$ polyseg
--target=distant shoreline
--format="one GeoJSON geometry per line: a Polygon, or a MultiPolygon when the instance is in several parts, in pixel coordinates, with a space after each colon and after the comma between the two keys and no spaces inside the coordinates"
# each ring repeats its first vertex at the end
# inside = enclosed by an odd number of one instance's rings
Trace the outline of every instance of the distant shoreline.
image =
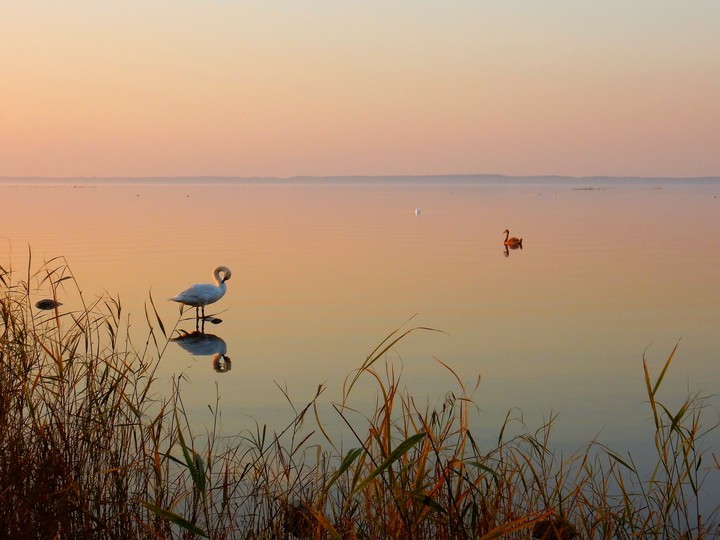
{"type": "Polygon", "coordinates": [[[466,174],[464,175],[399,175],[377,176],[320,176],[264,177],[195,176],[169,177],[0,177],[0,185],[66,185],[93,186],[123,184],[135,185],[140,184],[268,184],[286,185],[291,184],[337,185],[352,184],[386,184],[390,185],[405,184],[524,185],[548,184],[565,185],[618,185],[637,184],[644,185],[667,184],[720,184],[720,177],[634,177],[594,176],[579,177],[567,176],[517,176],[486,174],[466,174]]]}

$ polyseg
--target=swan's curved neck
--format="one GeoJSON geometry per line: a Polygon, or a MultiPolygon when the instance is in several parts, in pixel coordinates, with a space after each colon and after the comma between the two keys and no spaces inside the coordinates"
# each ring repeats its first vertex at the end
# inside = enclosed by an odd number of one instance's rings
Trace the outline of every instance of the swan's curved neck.
{"type": "Polygon", "coordinates": [[[507,241],[509,237],[509,230],[506,230],[505,233],[506,234],[505,241],[507,241]]]}

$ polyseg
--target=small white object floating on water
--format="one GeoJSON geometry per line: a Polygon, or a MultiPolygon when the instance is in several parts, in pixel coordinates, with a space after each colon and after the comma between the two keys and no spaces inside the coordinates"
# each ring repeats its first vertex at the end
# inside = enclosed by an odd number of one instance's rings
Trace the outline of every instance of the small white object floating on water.
{"type": "Polygon", "coordinates": [[[416,208],[415,211],[415,215],[418,216],[421,214],[421,210],[420,208],[416,208]]]}

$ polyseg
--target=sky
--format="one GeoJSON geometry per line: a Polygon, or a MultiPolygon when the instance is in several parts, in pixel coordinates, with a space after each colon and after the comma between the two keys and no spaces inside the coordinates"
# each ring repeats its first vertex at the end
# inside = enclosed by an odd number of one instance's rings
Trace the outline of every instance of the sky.
{"type": "Polygon", "coordinates": [[[665,176],[720,176],[720,4],[717,0],[497,1],[381,1],[127,0],[123,2],[0,0],[0,176],[294,176],[454,174],[665,176]]]}

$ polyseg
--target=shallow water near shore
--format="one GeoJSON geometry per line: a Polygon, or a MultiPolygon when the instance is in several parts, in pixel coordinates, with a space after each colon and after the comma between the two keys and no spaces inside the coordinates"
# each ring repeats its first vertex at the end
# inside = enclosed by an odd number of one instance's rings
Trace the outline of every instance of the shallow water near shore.
{"type": "MultiPolygon", "coordinates": [[[[145,336],[145,307],[151,293],[166,328],[174,327],[180,309],[167,299],[194,282],[210,282],[213,267],[226,264],[233,271],[225,298],[207,309],[223,321],[206,327],[208,349],[195,355],[176,343],[169,344],[157,374],[163,382],[184,372],[183,399],[190,416],[199,426],[211,419],[208,408],[219,394],[222,433],[234,434],[259,422],[277,430],[294,416],[280,385],[299,409],[314,396],[319,383],[328,386],[321,403],[340,400],[343,380],[395,328],[430,327],[443,332],[418,331],[403,339],[387,357],[402,369],[403,384],[418,401],[440,401],[458,385],[438,360],[447,363],[469,387],[481,375],[471,427],[478,441],[493,444],[509,409],[533,430],[555,413],[554,444],[572,451],[594,438],[636,458],[652,451],[652,421],[643,379],[643,355],[655,378],[676,343],[680,346],[658,397],[672,406],[690,393],[714,394],[720,386],[720,279],[720,182],[558,181],[458,181],[436,178],[431,181],[390,183],[317,181],[232,183],[73,182],[1,185],[0,266],[12,266],[17,280],[26,275],[29,245],[34,269],[53,257],[64,256],[87,300],[106,292],[118,296],[137,336],[145,336]],[[231,361],[229,372],[213,370],[211,348],[224,346],[231,361]],[[523,238],[523,249],[504,250],[502,230],[523,238]]],[[[59,290],[63,310],[81,309],[76,297],[59,290]]],[[[339,420],[329,409],[322,418],[331,432],[339,420]]],[[[191,332],[195,322],[183,319],[177,328],[191,332]]],[[[718,417],[711,407],[705,420],[711,425],[718,417]]],[[[360,395],[373,409],[375,394],[360,395]]]]}

